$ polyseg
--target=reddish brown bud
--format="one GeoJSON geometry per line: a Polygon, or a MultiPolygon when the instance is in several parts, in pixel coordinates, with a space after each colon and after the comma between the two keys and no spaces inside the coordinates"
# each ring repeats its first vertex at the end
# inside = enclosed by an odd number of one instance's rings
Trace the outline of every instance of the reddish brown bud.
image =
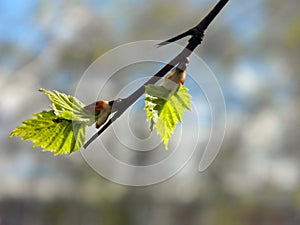
{"type": "Polygon", "coordinates": [[[108,107],[109,106],[109,102],[107,101],[100,100],[100,101],[95,102],[86,106],[85,105],[85,109],[92,111],[100,111],[108,107]]]}

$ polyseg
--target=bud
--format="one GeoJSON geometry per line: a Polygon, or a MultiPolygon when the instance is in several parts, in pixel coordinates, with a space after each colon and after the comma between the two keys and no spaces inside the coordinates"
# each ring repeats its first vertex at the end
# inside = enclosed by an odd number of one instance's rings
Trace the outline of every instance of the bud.
{"type": "Polygon", "coordinates": [[[113,111],[113,106],[112,108],[113,101],[107,101],[101,100],[94,103],[90,104],[86,106],[85,105],[85,109],[89,110],[90,111],[95,111],[95,115],[98,116],[97,122],[96,123],[96,127],[97,129],[101,127],[107,120],[109,116],[113,111]]]}
{"type": "Polygon", "coordinates": [[[176,67],[168,74],[164,80],[161,85],[162,86],[171,91],[172,90],[176,89],[181,84],[183,85],[185,81],[186,77],[187,66],[189,61],[187,57],[183,62],[179,63],[177,67],[176,67]]]}

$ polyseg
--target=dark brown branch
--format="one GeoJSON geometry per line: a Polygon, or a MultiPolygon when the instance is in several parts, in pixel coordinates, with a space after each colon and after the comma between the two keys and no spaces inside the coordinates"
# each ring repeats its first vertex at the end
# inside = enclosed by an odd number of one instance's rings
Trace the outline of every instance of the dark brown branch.
{"type": "MultiPolygon", "coordinates": [[[[230,0],[220,0],[216,5],[209,13],[204,19],[202,19],[200,23],[196,26],[183,33],[176,36],[158,44],[159,47],[181,39],[187,36],[195,36],[199,35],[202,31],[203,35],[205,31],[209,25],[222,9],[227,3],[230,0]]],[[[201,43],[202,42],[198,43],[201,44],[201,43]]]]}
{"type": "Polygon", "coordinates": [[[179,54],[160,70],[151,78],[139,88],[129,96],[124,99],[119,99],[114,102],[113,106],[116,110],[116,112],[110,120],[96,133],[87,141],[83,147],[86,148],[99,136],[117,119],[142,95],[144,94],[145,90],[145,86],[149,84],[154,84],[169,72],[172,68],[185,59],[190,56],[197,46],[201,44],[205,31],[209,25],[227,3],[230,0],[220,0],[216,5],[202,21],[195,27],[166,41],[159,44],[161,46],[178,40],[186,36],[192,36],[189,40],[189,42],[185,48],[179,54]]]}

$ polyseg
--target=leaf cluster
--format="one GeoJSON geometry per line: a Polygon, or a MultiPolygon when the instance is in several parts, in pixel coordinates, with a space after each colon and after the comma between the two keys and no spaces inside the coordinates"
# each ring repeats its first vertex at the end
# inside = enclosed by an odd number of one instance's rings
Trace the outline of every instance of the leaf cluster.
{"type": "Polygon", "coordinates": [[[21,126],[15,128],[10,135],[10,137],[17,136],[21,136],[23,140],[30,140],[34,143],[33,147],[37,147],[40,146],[45,151],[54,152],[55,155],[62,154],[70,154],[80,149],[83,145],[85,141],[85,132],[86,126],[89,126],[93,124],[95,120],[95,116],[93,112],[88,111],[84,109],[84,104],[74,97],[55,91],[40,89],[40,91],[46,94],[51,102],[50,110],[41,112],[33,115],[35,117],[24,121],[21,126]]]}

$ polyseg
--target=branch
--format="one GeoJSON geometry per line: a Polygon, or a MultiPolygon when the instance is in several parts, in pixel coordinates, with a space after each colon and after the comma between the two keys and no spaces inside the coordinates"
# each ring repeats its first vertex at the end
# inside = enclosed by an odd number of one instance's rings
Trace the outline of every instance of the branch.
{"type": "Polygon", "coordinates": [[[127,98],[115,100],[112,108],[116,109],[116,112],[110,120],[96,133],[87,141],[83,147],[86,148],[112,124],[116,120],[145,92],[145,86],[149,84],[154,84],[170,71],[174,66],[188,58],[198,45],[200,45],[203,39],[205,30],[207,29],[210,24],[228,2],[230,0],[220,0],[204,19],[196,26],[183,33],[178,35],[159,44],[158,47],[162,46],[167,44],[178,40],[187,36],[193,36],[189,40],[187,46],[174,58],[151,78],[146,82],[139,88],[129,96],[127,98]]]}

